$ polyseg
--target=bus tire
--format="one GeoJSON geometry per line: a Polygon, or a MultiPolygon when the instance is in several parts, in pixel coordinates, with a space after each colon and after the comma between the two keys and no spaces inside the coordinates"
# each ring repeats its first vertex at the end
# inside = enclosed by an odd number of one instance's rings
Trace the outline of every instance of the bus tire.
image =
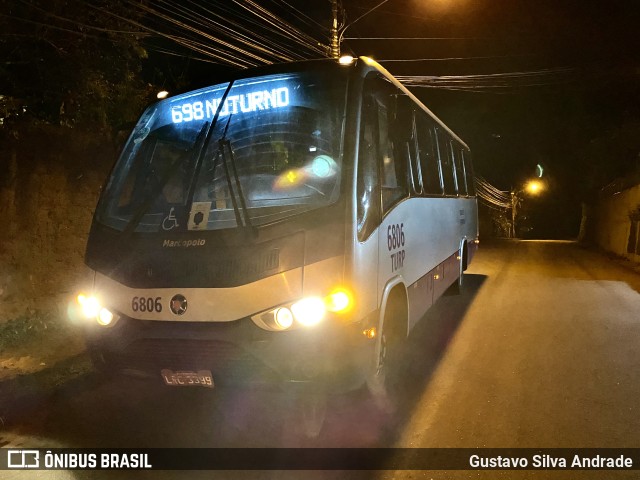
{"type": "Polygon", "coordinates": [[[379,339],[379,347],[372,371],[367,379],[367,387],[377,406],[382,410],[390,413],[393,409],[393,403],[390,397],[399,380],[398,376],[401,348],[406,330],[408,309],[405,295],[398,286],[390,294],[386,305],[382,327],[379,339]]]}
{"type": "Polygon", "coordinates": [[[443,294],[447,296],[461,295],[464,283],[464,272],[467,268],[467,249],[466,242],[460,250],[460,263],[459,276],[457,280],[451,285],[448,288],[443,294]]]}

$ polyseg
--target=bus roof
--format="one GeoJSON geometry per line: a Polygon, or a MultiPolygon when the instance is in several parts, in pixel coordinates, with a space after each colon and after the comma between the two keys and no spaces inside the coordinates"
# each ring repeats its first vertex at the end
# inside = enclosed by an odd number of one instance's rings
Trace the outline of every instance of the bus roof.
{"type": "Polygon", "coordinates": [[[311,69],[333,69],[356,68],[361,61],[369,68],[364,71],[376,70],[394,85],[409,97],[424,111],[442,128],[453,138],[468,150],[468,145],[427,107],[397,79],[381,65],[370,57],[362,56],[350,63],[349,65],[339,64],[337,60],[330,58],[281,63],[262,66],[241,70],[225,78],[221,83],[258,76],[289,72],[305,71],[311,69]]]}
{"type": "Polygon", "coordinates": [[[413,100],[418,105],[451,136],[468,150],[470,150],[467,144],[445,124],[427,107],[399,81],[381,65],[370,57],[362,56],[358,58],[368,65],[374,68],[383,75],[388,80],[413,100]]]}

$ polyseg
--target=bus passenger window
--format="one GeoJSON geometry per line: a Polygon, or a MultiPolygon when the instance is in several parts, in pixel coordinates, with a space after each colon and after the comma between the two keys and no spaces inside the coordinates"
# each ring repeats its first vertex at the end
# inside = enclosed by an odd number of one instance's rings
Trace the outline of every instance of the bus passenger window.
{"type": "Polygon", "coordinates": [[[360,241],[365,241],[380,223],[380,197],[377,154],[376,128],[377,114],[376,105],[372,97],[368,96],[363,102],[362,119],[362,126],[359,149],[357,173],[357,223],[358,237],[360,241]]]}
{"type": "Polygon", "coordinates": [[[443,193],[439,160],[437,154],[435,136],[435,132],[428,124],[422,114],[417,120],[419,156],[421,167],[424,189],[424,193],[428,195],[442,195],[443,193]]]}
{"type": "Polygon", "coordinates": [[[400,200],[408,196],[407,171],[406,160],[404,163],[400,158],[398,161],[394,158],[392,144],[389,137],[389,126],[387,109],[379,105],[378,114],[379,151],[381,155],[382,165],[382,177],[381,182],[382,194],[383,212],[387,211],[400,200]]]}
{"type": "Polygon", "coordinates": [[[452,154],[454,158],[455,171],[456,177],[456,182],[458,189],[458,194],[465,196],[467,195],[467,189],[466,180],[464,172],[464,167],[462,161],[462,150],[453,148],[453,143],[451,143],[452,149],[452,154]]]}
{"type": "Polygon", "coordinates": [[[406,145],[407,147],[407,154],[409,157],[409,165],[411,169],[411,182],[413,187],[413,191],[418,194],[424,193],[423,176],[420,161],[420,155],[415,112],[411,111],[411,123],[410,130],[411,136],[406,145]]]}
{"type": "Polygon", "coordinates": [[[444,186],[444,191],[445,195],[455,195],[457,194],[455,182],[453,160],[451,154],[452,154],[450,144],[447,137],[443,131],[438,131],[437,139],[438,141],[438,149],[442,170],[442,174],[444,186]]]}
{"type": "Polygon", "coordinates": [[[461,152],[465,174],[466,183],[467,187],[467,192],[469,196],[475,196],[475,180],[473,172],[473,168],[471,158],[471,152],[463,150],[461,152]]]}

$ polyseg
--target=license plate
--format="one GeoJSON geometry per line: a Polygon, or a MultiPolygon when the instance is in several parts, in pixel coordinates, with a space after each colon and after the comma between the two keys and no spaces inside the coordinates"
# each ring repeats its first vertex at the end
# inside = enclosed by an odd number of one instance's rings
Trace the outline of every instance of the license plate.
{"type": "Polygon", "coordinates": [[[200,370],[196,372],[188,371],[178,371],[176,372],[166,369],[161,370],[161,375],[166,385],[173,386],[181,386],[186,387],[193,386],[197,386],[209,388],[213,388],[214,384],[211,372],[207,370],[200,370]]]}

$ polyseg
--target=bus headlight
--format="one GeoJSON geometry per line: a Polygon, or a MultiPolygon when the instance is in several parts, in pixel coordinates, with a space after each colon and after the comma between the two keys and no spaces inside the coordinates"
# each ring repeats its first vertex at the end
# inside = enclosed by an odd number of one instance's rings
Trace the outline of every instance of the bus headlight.
{"type": "Polygon", "coordinates": [[[100,325],[105,327],[112,326],[119,320],[120,316],[114,313],[105,307],[103,307],[98,299],[94,296],[79,294],[76,298],[77,303],[80,307],[80,314],[87,320],[95,320],[100,325]]]}
{"type": "Polygon", "coordinates": [[[342,288],[338,288],[325,297],[315,296],[305,297],[291,304],[286,304],[252,316],[252,320],[257,326],[270,331],[281,331],[288,330],[298,327],[312,327],[319,324],[328,317],[345,320],[349,318],[348,314],[353,308],[353,297],[349,290],[342,288]]]}
{"type": "Polygon", "coordinates": [[[322,299],[318,297],[307,297],[293,304],[291,308],[296,321],[305,326],[310,326],[318,324],[324,317],[326,312],[325,305],[322,299]]]}
{"type": "Polygon", "coordinates": [[[114,319],[114,315],[109,310],[105,308],[101,308],[99,313],[96,319],[97,323],[98,323],[103,326],[108,326],[112,323],[114,319]]]}
{"type": "Polygon", "coordinates": [[[274,312],[274,321],[277,326],[282,329],[287,329],[292,326],[294,320],[293,315],[290,309],[285,307],[280,307],[282,308],[277,308],[274,312]]]}
{"type": "Polygon", "coordinates": [[[96,317],[99,313],[101,308],[99,301],[95,297],[91,296],[86,296],[80,293],[77,297],[77,301],[81,308],[82,314],[87,318],[92,318],[96,317]]]}

